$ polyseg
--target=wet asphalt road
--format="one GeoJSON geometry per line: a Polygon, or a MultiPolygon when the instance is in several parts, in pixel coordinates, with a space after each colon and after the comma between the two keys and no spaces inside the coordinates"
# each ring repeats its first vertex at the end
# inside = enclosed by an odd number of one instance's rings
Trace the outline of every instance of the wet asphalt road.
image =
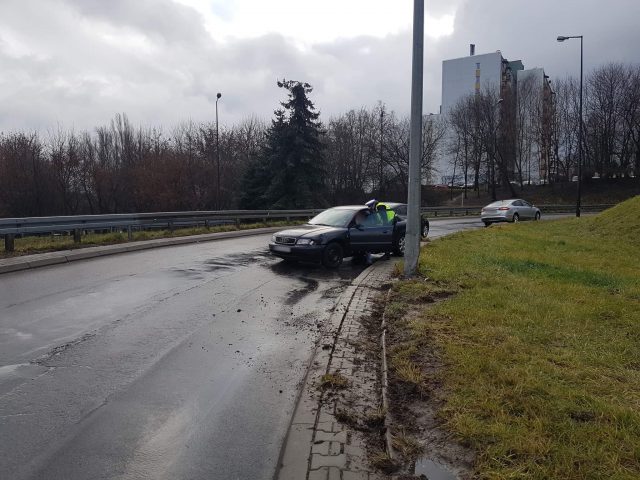
{"type": "MultiPolygon", "coordinates": [[[[335,272],[313,265],[287,265],[269,256],[265,247],[269,236],[258,236],[123,254],[0,276],[0,479],[267,479],[273,476],[298,389],[319,334],[339,294],[364,268],[347,262],[335,272]]],[[[433,220],[430,236],[434,238],[463,229],[480,227],[478,220],[433,220]]]]}

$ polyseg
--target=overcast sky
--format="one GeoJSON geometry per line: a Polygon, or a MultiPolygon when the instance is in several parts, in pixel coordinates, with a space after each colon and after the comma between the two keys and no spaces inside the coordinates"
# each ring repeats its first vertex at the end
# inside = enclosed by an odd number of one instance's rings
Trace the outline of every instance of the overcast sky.
{"type": "MultiPolygon", "coordinates": [[[[408,113],[410,96],[412,0],[0,0],[0,131],[73,129],[84,130],[108,123],[117,111],[126,113],[134,125],[171,127],[188,120],[211,121],[215,118],[215,95],[222,92],[219,108],[221,125],[231,125],[253,114],[268,121],[283,95],[275,80],[284,78],[309,82],[314,88],[312,97],[324,121],[351,108],[375,105],[379,100],[400,114],[408,113]]],[[[579,72],[579,41],[556,43],[556,35],[585,35],[585,70],[612,61],[640,63],[640,0],[426,0],[425,53],[425,113],[438,111],[441,99],[441,61],[468,55],[469,43],[476,43],[476,54],[500,50],[508,60],[522,59],[526,68],[543,67],[552,78],[579,72]]]]}

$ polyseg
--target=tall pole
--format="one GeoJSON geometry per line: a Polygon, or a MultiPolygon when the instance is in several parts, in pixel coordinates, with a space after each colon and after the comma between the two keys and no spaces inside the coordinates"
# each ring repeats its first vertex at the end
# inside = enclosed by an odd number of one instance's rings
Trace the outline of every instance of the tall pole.
{"type": "Polygon", "coordinates": [[[408,277],[416,276],[420,250],[420,234],[421,220],[420,215],[421,193],[421,180],[420,176],[422,151],[422,114],[423,92],[423,59],[424,37],[424,0],[414,0],[413,37],[411,108],[409,171],[408,190],[408,213],[406,233],[404,276],[408,277]]]}
{"type": "Polygon", "coordinates": [[[583,143],[582,139],[583,135],[583,36],[579,36],[580,40],[580,84],[579,117],[579,131],[578,148],[579,152],[578,167],[577,199],[576,213],[576,217],[580,217],[581,213],[581,192],[582,174],[583,152],[583,143]]]}
{"type": "Polygon", "coordinates": [[[581,191],[582,175],[583,153],[583,72],[583,38],[582,34],[577,36],[557,36],[557,42],[563,42],[569,39],[580,39],[580,70],[579,113],[579,125],[578,148],[578,164],[577,187],[576,217],[580,217],[581,211],[581,191]]]}
{"type": "Polygon", "coordinates": [[[217,179],[216,202],[216,209],[220,211],[220,164],[219,141],[219,137],[218,114],[218,101],[221,97],[221,93],[217,93],[215,106],[216,110],[216,147],[217,169],[217,179]]]}
{"type": "Polygon", "coordinates": [[[384,172],[383,161],[383,130],[384,110],[384,106],[382,104],[380,114],[380,158],[379,175],[378,198],[381,198],[383,194],[382,189],[384,172]]]}

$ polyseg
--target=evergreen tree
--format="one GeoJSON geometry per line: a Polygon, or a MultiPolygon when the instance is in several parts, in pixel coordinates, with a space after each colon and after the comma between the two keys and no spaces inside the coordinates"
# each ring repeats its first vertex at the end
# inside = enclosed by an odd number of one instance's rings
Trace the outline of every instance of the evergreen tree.
{"type": "Polygon", "coordinates": [[[248,170],[243,182],[244,193],[241,203],[243,208],[273,208],[277,209],[322,207],[327,205],[325,194],[325,176],[323,148],[321,137],[324,133],[321,124],[318,120],[319,114],[308,97],[313,88],[307,83],[284,80],[276,84],[288,91],[288,100],[280,103],[283,108],[275,111],[275,117],[267,133],[266,144],[261,153],[248,170]]]}

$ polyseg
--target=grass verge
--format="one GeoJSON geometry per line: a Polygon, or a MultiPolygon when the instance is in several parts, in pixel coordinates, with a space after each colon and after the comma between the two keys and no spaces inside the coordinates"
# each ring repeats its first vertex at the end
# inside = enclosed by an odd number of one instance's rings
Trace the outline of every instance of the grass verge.
{"type": "MultiPolygon", "coordinates": [[[[102,234],[83,234],[81,244],[75,244],[72,235],[57,235],[19,238],[15,238],[15,251],[11,253],[0,251],[0,258],[7,258],[17,256],[55,251],[76,249],[93,246],[127,243],[128,239],[126,231],[102,234]]],[[[134,231],[132,241],[139,241],[195,235],[270,227],[297,225],[296,223],[281,221],[240,224],[239,227],[234,224],[217,226],[208,228],[203,227],[176,229],[174,231],[164,230],[134,231]]]]}
{"type": "MultiPolygon", "coordinates": [[[[640,197],[635,197],[600,215],[559,221],[497,226],[474,232],[465,232],[430,243],[421,253],[420,271],[428,281],[398,283],[393,301],[412,303],[411,314],[395,322],[397,344],[391,347],[391,363],[406,380],[430,386],[443,427],[476,453],[475,474],[478,478],[583,479],[640,479],[640,197]],[[445,300],[429,304],[440,292],[456,293],[445,300]],[[429,358],[435,351],[437,370],[429,358]],[[424,307],[416,311],[416,297],[424,307]],[[420,350],[429,347],[428,356],[420,350]]],[[[396,305],[393,314],[403,311],[396,305]]]]}

